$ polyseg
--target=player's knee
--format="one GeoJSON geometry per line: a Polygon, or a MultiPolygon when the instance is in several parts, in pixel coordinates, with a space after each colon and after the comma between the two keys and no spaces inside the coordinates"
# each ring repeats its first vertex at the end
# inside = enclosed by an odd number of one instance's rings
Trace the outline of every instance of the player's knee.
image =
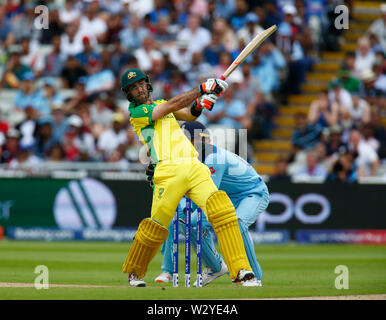
{"type": "Polygon", "coordinates": [[[229,198],[225,192],[220,190],[213,193],[208,199],[206,204],[208,220],[212,225],[215,228],[232,222],[237,221],[236,211],[232,203],[229,198]]]}
{"type": "Polygon", "coordinates": [[[167,239],[168,235],[168,229],[154,220],[149,218],[144,218],[139,225],[138,230],[135,236],[137,240],[146,245],[150,247],[154,247],[163,242],[167,239]]]}

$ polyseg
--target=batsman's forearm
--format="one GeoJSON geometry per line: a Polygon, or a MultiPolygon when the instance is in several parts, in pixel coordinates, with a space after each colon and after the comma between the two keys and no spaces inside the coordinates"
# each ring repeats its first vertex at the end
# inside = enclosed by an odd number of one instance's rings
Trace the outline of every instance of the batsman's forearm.
{"type": "Polygon", "coordinates": [[[196,99],[201,96],[199,89],[197,87],[189,91],[178,95],[169,100],[168,103],[170,104],[173,111],[177,111],[189,105],[196,99]]]}

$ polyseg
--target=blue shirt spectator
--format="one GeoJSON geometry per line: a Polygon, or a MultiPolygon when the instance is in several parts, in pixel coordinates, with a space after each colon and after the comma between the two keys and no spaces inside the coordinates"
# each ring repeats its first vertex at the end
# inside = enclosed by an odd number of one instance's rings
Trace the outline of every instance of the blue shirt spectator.
{"type": "Polygon", "coordinates": [[[302,113],[297,113],[295,116],[295,129],[293,133],[292,139],[292,143],[297,150],[304,150],[312,148],[319,142],[321,133],[323,129],[319,124],[315,124],[309,125],[307,123],[307,116],[302,113]]]}

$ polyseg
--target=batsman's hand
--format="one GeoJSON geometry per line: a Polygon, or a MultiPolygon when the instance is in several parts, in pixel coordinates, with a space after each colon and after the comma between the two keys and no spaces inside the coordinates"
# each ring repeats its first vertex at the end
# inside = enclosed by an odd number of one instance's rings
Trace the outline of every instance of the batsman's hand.
{"type": "Polygon", "coordinates": [[[228,87],[228,84],[224,81],[220,79],[210,78],[211,79],[207,79],[204,83],[200,84],[199,88],[201,95],[208,94],[214,94],[218,96],[219,97],[225,92],[228,87]]]}
{"type": "Polygon", "coordinates": [[[150,185],[153,189],[154,182],[153,184],[153,179],[154,173],[155,165],[154,165],[150,163],[145,172],[147,177],[147,182],[148,180],[150,185]]]}
{"type": "Polygon", "coordinates": [[[212,110],[215,103],[217,102],[218,96],[214,94],[203,94],[200,100],[200,104],[201,108],[206,109],[210,111],[212,110]]]}

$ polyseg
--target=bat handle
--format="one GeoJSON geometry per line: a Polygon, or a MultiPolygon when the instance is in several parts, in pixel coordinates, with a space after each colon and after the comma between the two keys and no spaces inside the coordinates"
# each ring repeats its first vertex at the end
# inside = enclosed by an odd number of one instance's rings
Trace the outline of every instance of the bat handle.
{"type": "Polygon", "coordinates": [[[220,78],[221,80],[225,80],[225,76],[224,78],[223,74],[220,78]]]}

